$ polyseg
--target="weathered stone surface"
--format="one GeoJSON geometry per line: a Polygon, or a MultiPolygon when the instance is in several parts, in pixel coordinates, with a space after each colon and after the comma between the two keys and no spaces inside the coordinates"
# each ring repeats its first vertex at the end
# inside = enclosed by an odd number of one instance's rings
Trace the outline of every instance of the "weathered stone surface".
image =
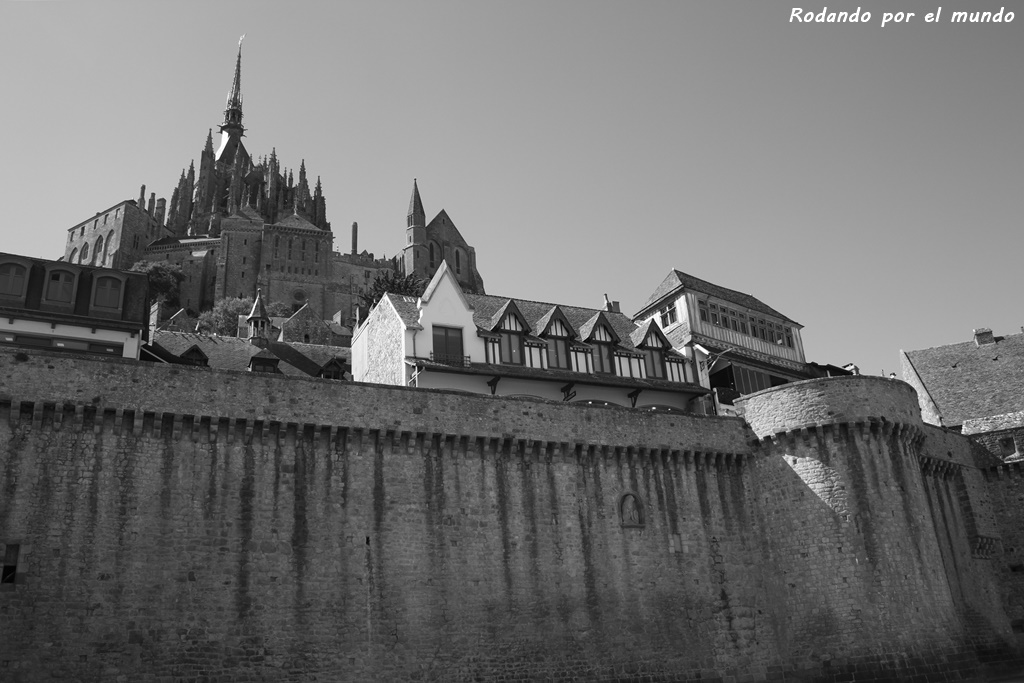
{"type": "MultiPolygon", "coordinates": [[[[29,353],[25,360],[0,353],[0,544],[20,544],[17,581],[0,595],[0,665],[4,680],[699,680],[959,680],[984,662],[1013,657],[1012,636],[988,561],[971,557],[968,516],[977,530],[987,523],[959,482],[962,454],[929,452],[930,436],[903,413],[900,383],[861,384],[854,403],[895,411],[885,427],[845,421],[759,440],[742,421],[226,372],[29,353]]],[[[803,410],[800,384],[776,395],[783,414],[803,410]]],[[[770,424],[795,425],[805,416],[784,415],[770,424]]]]}

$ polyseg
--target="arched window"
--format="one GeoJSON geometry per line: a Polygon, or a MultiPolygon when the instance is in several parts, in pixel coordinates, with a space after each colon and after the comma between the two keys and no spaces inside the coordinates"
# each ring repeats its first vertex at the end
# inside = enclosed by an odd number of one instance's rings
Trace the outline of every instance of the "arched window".
{"type": "Polygon", "coordinates": [[[99,307],[113,309],[119,308],[120,304],[122,284],[118,278],[106,276],[98,278],[95,288],[94,306],[99,307]]]}
{"type": "Polygon", "coordinates": [[[85,263],[89,256],[89,243],[84,243],[81,250],[79,263],[85,263]]]}
{"type": "Polygon", "coordinates": [[[430,242],[429,247],[429,264],[431,268],[435,267],[436,262],[435,257],[435,253],[434,244],[430,242]]]}
{"type": "Polygon", "coordinates": [[[78,250],[77,248],[71,252],[68,263],[75,263],[78,256],[78,250]]]}
{"type": "MultiPolygon", "coordinates": [[[[75,278],[71,272],[59,270],[50,271],[46,293],[46,300],[51,302],[70,303],[72,299],[75,278]]],[[[85,251],[85,245],[82,250],[85,251]]]]}
{"type": "Polygon", "coordinates": [[[110,231],[107,236],[104,246],[102,265],[107,266],[111,265],[110,260],[110,255],[111,243],[114,235],[114,231],[110,231]]]}
{"type": "Polygon", "coordinates": [[[455,257],[456,273],[461,275],[461,254],[460,250],[455,250],[455,257]]]}
{"type": "Polygon", "coordinates": [[[306,254],[307,242],[304,238],[301,243],[301,254],[300,259],[304,262],[306,258],[306,254]]]}
{"type": "Polygon", "coordinates": [[[279,257],[280,235],[275,235],[274,242],[274,249],[273,256],[275,259],[279,257]]]}
{"type": "MultiPolygon", "coordinates": [[[[95,248],[92,255],[92,259],[89,265],[95,265],[97,258],[100,258],[102,256],[104,244],[104,240],[102,236],[97,238],[97,239],[95,248]]],[[[100,265],[103,265],[102,260],[100,265]]]]}
{"type": "Polygon", "coordinates": [[[23,293],[27,272],[25,267],[18,264],[10,263],[0,265],[0,294],[4,295],[20,297],[23,293]]]}
{"type": "Polygon", "coordinates": [[[288,255],[287,257],[290,261],[292,258],[293,238],[289,237],[288,242],[288,255]]]}

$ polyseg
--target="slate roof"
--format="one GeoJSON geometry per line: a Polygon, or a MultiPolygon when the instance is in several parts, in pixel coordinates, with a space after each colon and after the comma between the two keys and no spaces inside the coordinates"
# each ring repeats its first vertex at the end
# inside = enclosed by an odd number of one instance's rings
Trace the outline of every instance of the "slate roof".
{"type": "Polygon", "coordinates": [[[265,349],[252,344],[248,340],[236,337],[220,336],[181,332],[157,331],[149,345],[156,356],[172,362],[194,347],[206,355],[209,367],[224,370],[247,371],[251,357],[269,353],[280,359],[279,368],[283,375],[317,377],[322,367],[335,358],[350,365],[351,352],[350,348],[299,343],[270,342],[265,349]]]}
{"type": "Polygon", "coordinates": [[[305,219],[301,215],[293,214],[273,224],[277,226],[296,228],[319,231],[320,229],[315,225],[305,219]]]}
{"type": "Polygon", "coordinates": [[[799,327],[795,321],[767,305],[754,296],[714,284],[674,269],[656,289],[634,317],[638,317],[666,296],[681,289],[691,290],[712,296],[746,308],[779,318],[799,327]]]}
{"type": "Polygon", "coordinates": [[[409,328],[422,329],[419,323],[419,312],[417,308],[417,298],[410,296],[391,293],[385,293],[383,297],[387,297],[398,313],[403,323],[409,328]]]}
{"type": "Polygon", "coordinates": [[[1011,413],[1024,410],[1024,333],[1002,337],[996,336],[995,343],[978,345],[972,340],[965,342],[904,353],[942,415],[944,425],[951,427],[961,425],[968,419],[1011,413]]]}
{"type": "MultiPolygon", "coordinates": [[[[625,350],[636,351],[630,337],[637,327],[625,314],[594,309],[557,304],[569,324],[578,335],[581,341],[585,340],[594,326],[597,315],[602,314],[619,340],[619,346],[625,350]]],[[[497,313],[511,301],[509,297],[465,293],[465,298],[474,308],[474,321],[479,328],[486,330],[497,313]]],[[[525,319],[531,330],[536,331],[544,328],[541,323],[556,304],[518,299],[514,299],[516,306],[525,319]]]]}

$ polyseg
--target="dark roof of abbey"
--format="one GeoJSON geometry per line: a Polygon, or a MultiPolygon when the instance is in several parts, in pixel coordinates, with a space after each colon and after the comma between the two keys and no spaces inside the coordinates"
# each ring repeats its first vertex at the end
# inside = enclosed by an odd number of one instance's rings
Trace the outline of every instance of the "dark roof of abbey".
{"type": "Polygon", "coordinates": [[[751,295],[727,288],[701,279],[678,270],[672,270],[651,295],[633,318],[638,317],[645,313],[653,306],[669,295],[683,289],[691,290],[705,294],[746,307],[750,310],[756,311],[782,319],[798,326],[798,323],[751,295]]]}
{"type": "Polygon", "coordinates": [[[994,336],[992,342],[980,344],[970,341],[904,353],[941,414],[945,426],[953,427],[961,425],[968,419],[1004,414],[1024,410],[1024,333],[1004,336],[994,336]]]}
{"type": "Polygon", "coordinates": [[[174,332],[161,330],[156,332],[148,350],[163,361],[174,363],[196,355],[196,349],[206,360],[205,365],[214,369],[244,371],[248,369],[251,358],[267,350],[282,361],[278,367],[282,374],[296,376],[317,376],[332,359],[348,365],[351,352],[350,348],[292,342],[268,342],[266,349],[252,344],[246,339],[235,337],[210,335],[188,332],[174,332]]]}

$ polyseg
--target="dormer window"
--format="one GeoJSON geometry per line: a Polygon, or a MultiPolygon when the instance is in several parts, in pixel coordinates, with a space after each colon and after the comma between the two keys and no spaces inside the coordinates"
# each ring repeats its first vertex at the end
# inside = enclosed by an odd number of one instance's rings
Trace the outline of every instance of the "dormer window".
{"type": "Polygon", "coordinates": [[[120,279],[112,276],[102,276],[96,279],[94,299],[94,305],[99,308],[103,308],[115,310],[119,308],[121,303],[122,283],[120,279]]]}
{"type": "Polygon", "coordinates": [[[345,371],[344,364],[336,358],[329,361],[323,366],[319,374],[320,377],[326,379],[341,380],[345,378],[345,371]]]}
{"type": "Polygon", "coordinates": [[[180,361],[184,364],[202,367],[208,366],[208,357],[204,352],[195,345],[194,345],[179,356],[180,361]]]}
{"type": "Polygon", "coordinates": [[[615,374],[614,353],[614,339],[609,331],[604,325],[595,328],[591,336],[590,342],[594,348],[592,353],[594,372],[604,374],[615,374]]]}
{"type": "Polygon", "coordinates": [[[661,379],[665,378],[665,363],[663,350],[659,348],[646,347],[640,349],[644,356],[645,368],[647,377],[661,379]]]}
{"type": "Polygon", "coordinates": [[[11,297],[20,297],[24,294],[27,275],[27,269],[22,265],[14,263],[5,263],[0,266],[0,295],[11,297]]]}
{"type": "Polygon", "coordinates": [[[663,335],[656,326],[650,325],[641,344],[636,348],[643,354],[646,378],[665,379],[667,375],[666,371],[665,350],[669,347],[663,335]]]}
{"type": "Polygon", "coordinates": [[[45,299],[49,302],[71,304],[74,290],[75,276],[71,272],[60,270],[54,270],[49,273],[45,299]]]}
{"type": "Polygon", "coordinates": [[[568,329],[561,320],[554,320],[548,328],[547,336],[547,351],[548,367],[553,368],[561,368],[565,369],[570,368],[570,358],[569,353],[570,333],[568,329]]]}
{"type": "Polygon", "coordinates": [[[510,314],[503,319],[498,331],[500,338],[500,358],[502,363],[520,365],[524,364],[524,326],[517,316],[510,314]]]}

